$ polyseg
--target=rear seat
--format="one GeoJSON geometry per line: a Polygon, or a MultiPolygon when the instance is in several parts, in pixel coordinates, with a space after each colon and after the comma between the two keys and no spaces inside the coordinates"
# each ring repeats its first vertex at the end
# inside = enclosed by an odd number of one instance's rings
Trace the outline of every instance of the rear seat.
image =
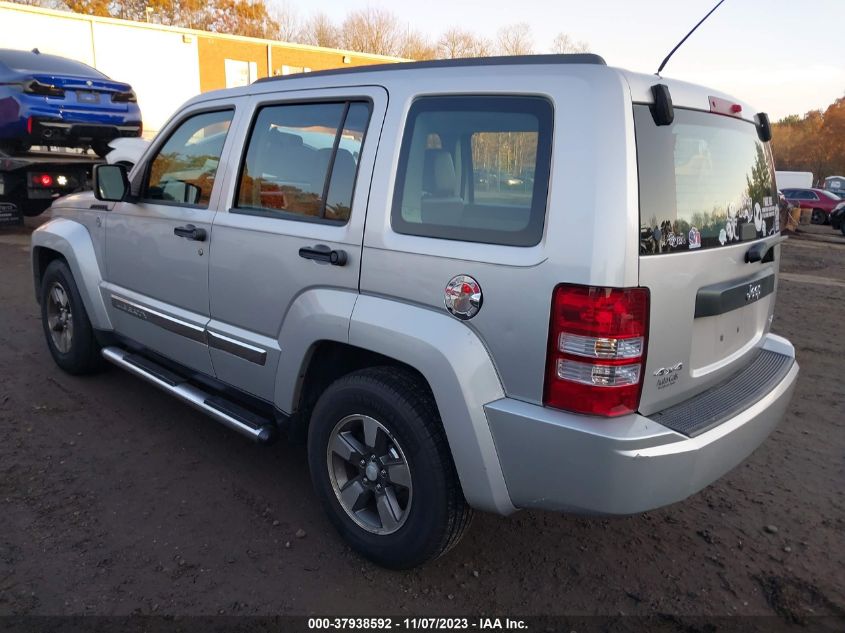
{"type": "Polygon", "coordinates": [[[441,225],[461,226],[462,222],[464,203],[462,199],[455,195],[457,181],[454,163],[451,154],[446,149],[426,149],[423,168],[423,192],[420,211],[422,222],[441,225]]]}

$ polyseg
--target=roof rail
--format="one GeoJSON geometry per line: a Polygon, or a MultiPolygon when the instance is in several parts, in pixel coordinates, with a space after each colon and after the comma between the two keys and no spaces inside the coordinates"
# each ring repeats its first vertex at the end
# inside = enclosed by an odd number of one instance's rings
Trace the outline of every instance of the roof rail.
{"type": "Polygon", "coordinates": [[[263,83],[294,78],[300,78],[304,75],[315,76],[340,75],[386,71],[438,68],[526,65],[584,64],[599,65],[606,65],[605,60],[599,55],[588,53],[578,54],[554,54],[511,56],[503,56],[434,60],[426,61],[391,63],[323,70],[289,75],[259,78],[254,83],[263,83]]]}

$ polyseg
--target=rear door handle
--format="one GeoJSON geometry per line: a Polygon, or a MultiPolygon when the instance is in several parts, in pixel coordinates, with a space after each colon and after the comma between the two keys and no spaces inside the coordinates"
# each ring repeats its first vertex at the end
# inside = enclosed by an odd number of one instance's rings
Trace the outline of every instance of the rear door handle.
{"type": "Polygon", "coordinates": [[[184,226],[175,227],[173,232],[177,236],[196,241],[206,241],[207,233],[205,229],[195,227],[193,224],[188,224],[184,226]]]}
{"type": "Polygon", "coordinates": [[[326,262],[336,266],[344,266],[347,262],[348,258],[346,252],[342,250],[334,250],[325,245],[319,244],[313,247],[303,247],[299,249],[299,254],[302,258],[326,262]]]}

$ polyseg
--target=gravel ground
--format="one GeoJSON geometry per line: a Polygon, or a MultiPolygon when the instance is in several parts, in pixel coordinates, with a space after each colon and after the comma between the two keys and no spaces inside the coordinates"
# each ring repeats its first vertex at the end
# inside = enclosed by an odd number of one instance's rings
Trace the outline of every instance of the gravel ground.
{"type": "Polygon", "coordinates": [[[28,230],[0,234],[0,576],[0,615],[255,614],[420,615],[486,613],[505,615],[559,614],[612,615],[619,614],[681,616],[770,615],[780,624],[813,623],[812,615],[845,616],[845,445],[842,368],[845,346],[841,318],[845,311],[845,245],[794,239],[785,244],[774,330],[794,341],[803,371],[786,419],[758,451],[728,476],[681,504],[629,518],[602,520],[527,511],[508,518],[479,514],[463,542],[445,558],[408,573],[384,571],[359,558],[337,536],[313,499],[303,448],[285,443],[259,448],[143,382],[115,369],[94,377],[78,378],[63,374],[52,362],[42,338],[28,260],[28,230]]]}

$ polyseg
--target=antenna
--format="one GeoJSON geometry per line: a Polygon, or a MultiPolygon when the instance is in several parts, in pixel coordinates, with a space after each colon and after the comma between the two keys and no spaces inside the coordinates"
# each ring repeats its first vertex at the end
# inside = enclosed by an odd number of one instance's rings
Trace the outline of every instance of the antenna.
{"type": "Polygon", "coordinates": [[[663,61],[658,69],[656,74],[659,76],[661,72],[672,56],[704,21],[724,2],[724,0],[720,0],[688,33],[669,53],[663,61]]]}

